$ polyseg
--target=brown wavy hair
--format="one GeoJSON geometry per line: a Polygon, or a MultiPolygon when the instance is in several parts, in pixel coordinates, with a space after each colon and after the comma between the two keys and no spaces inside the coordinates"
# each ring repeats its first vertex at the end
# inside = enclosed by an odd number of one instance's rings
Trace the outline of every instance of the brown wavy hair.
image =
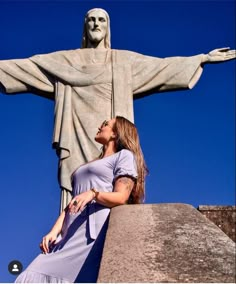
{"type": "Polygon", "coordinates": [[[128,202],[130,204],[139,204],[144,202],[145,192],[145,178],[148,172],[148,170],[145,162],[140,143],[138,132],[136,126],[131,122],[125,118],[121,116],[115,116],[115,123],[113,129],[116,134],[116,141],[115,139],[116,147],[117,152],[123,149],[127,149],[131,151],[134,155],[136,159],[138,176],[128,202]]]}

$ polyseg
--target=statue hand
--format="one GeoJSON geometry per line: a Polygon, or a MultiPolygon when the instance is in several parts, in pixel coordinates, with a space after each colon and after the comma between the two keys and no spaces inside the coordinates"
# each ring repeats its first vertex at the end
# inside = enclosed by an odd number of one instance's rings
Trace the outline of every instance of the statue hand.
{"type": "Polygon", "coordinates": [[[206,55],[204,56],[203,63],[216,63],[225,61],[235,59],[236,57],[236,50],[230,50],[230,48],[228,47],[224,48],[215,49],[210,52],[206,55]]]}

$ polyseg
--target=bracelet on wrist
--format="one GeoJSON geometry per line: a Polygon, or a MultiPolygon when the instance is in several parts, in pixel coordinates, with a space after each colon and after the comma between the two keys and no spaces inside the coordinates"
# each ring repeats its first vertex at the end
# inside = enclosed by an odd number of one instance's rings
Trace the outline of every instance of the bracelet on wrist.
{"type": "Polygon", "coordinates": [[[94,195],[93,199],[96,200],[99,193],[95,188],[92,188],[91,191],[92,191],[94,195]]]}

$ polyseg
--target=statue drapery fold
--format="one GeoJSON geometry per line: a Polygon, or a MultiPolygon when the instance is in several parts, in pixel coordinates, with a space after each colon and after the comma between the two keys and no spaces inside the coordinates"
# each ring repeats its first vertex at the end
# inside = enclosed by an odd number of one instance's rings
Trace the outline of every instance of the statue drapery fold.
{"type": "Polygon", "coordinates": [[[71,188],[71,175],[80,165],[93,159],[99,155],[99,146],[93,139],[99,125],[103,120],[112,118],[117,115],[123,116],[132,121],[134,120],[133,107],[133,99],[159,92],[192,88],[198,80],[202,71],[201,63],[202,55],[187,57],[172,57],[163,59],[144,55],[129,51],[109,49],[101,51],[87,48],[68,51],[61,51],[43,55],[38,55],[25,59],[10,60],[0,61],[0,81],[7,93],[29,92],[38,93],[49,99],[49,94],[53,94],[55,99],[53,145],[59,157],[59,183],[64,192],[62,203],[64,208],[69,199],[71,188]],[[104,59],[101,63],[93,60],[100,52],[104,59]]]}

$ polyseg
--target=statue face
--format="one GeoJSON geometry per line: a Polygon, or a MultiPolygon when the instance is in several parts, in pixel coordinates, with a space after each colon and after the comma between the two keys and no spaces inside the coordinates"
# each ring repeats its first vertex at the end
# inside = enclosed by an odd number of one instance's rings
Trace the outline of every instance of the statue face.
{"type": "Polygon", "coordinates": [[[99,43],[104,40],[105,37],[107,32],[107,21],[106,16],[102,11],[98,10],[95,10],[88,14],[86,24],[87,35],[90,42],[95,43],[99,43]]]}

